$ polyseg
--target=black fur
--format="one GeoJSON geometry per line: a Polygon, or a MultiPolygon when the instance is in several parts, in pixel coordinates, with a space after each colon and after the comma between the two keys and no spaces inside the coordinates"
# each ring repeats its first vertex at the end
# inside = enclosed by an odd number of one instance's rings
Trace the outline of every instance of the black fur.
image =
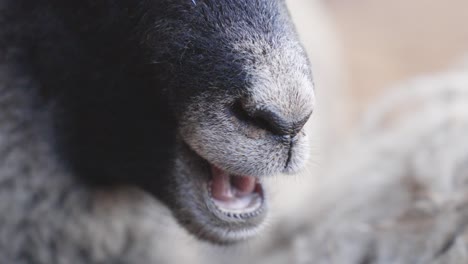
{"type": "Polygon", "coordinates": [[[174,150],[177,134],[178,115],[194,97],[208,91],[214,93],[235,95],[245,93],[250,81],[244,66],[255,64],[255,50],[237,54],[229,44],[235,41],[254,42],[261,39],[274,47],[276,35],[287,35],[294,31],[287,20],[285,4],[280,0],[95,0],[0,0],[0,51],[4,52],[2,60],[19,67],[37,86],[37,104],[40,109],[52,108],[55,149],[77,178],[98,186],[111,186],[123,184],[137,184],[166,201],[166,194],[171,192],[171,177],[169,170],[173,166],[174,150]]]}

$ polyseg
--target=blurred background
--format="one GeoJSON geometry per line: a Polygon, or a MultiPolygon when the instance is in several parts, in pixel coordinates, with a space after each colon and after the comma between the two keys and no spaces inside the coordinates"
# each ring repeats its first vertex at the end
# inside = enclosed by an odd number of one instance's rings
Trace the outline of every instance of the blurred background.
{"type": "Polygon", "coordinates": [[[299,35],[309,55],[316,84],[317,106],[311,121],[312,155],[310,165],[303,175],[292,181],[286,178],[280,182],[276,197],[281,214],[276,218],[281,219],[302,211],[309,203],[308,194],[319,191],[321,184],[316,181],[325,177],[329,173],[322,170],[335,165],[334,154],[342,151],[342,147],[355,137],[354,133],[362,124],[362,119],[372,111],[368,108],[397,85],[420,76],[432,75],[449,70],[468,56],[468,0],[462,0],[391,0],[287,0],[292,16],[295,21],[299,35]]]}
{"type": "MultiPolygon", "coordinates": [[[[338,61],[344,73],[343,91],[347,98],[349,116],[347,122],[353,123],[367,107],[368,103],[380,95],[384,90],[412,77],[439,72],[451,67],[468,54],[468,1],[464,0],[390,0],[322,0],[323,8],[328,17],[330,26],[334,32],[341,57],[338,61]]],[[[298,21],[302,31],[307,32],[306,27],[313,28],[305,15],[305,20],[298,21]]],[[[297,0],[291,0],[293,14],[300,12],[293,2],[302,2],[297,0]]],[[[304,5],[313,0],[309,0],[297,5],[304,5]]]]}

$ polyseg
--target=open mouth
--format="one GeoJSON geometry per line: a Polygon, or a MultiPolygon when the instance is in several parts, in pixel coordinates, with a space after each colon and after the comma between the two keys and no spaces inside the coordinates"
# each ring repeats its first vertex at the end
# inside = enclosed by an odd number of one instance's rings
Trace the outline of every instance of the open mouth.
{"type": "Polygon", "coordinates": [[[182,193],[178,197],[183,198],[173,208],[180,223],[199,238],[223,245],[238,242],[252,237],[265,227],[264,223],[268,210],[268,201],[261,177],[232,173],[210,162],[190,148],[189,144],[184,144],[184,165],[179,167],[181,170],[179,175],[186,175],[177,183],[182,193]]]}
{"type": "Polygon", "coordinates": [[[260,215],[264,204],[264,194],[262,185],[258,178],[252,176],[242,175],[233,175],[211,164],[211,178],[208,184],[208,189],[211,201],[219,212],[230,218],[242,220],[242,219],[247,220],[260,215]]]}

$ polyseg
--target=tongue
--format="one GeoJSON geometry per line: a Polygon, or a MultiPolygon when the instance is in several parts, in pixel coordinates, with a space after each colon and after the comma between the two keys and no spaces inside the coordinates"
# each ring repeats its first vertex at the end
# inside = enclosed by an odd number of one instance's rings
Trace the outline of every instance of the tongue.
{"type": "Polygon", "coordinates": [[[242,198],[247,196],[251,194],[255,191],[256,181],[254,177],[244,176],[231,176],[226,172],[212,165],[212,182],[211,191],[213,198],[222,201],[230,201],[238,198],[242,198]]]}
{"type": "Polygon", "coordinates": [[[222,170],[214,166],[212,166],[212,182],[211,191],[213,198],[214,198],[221,201],[226,201],[230,200],[234,198],[234,196],[231,190],[230,179],[230,178],[229,174],[228,174],[222,170]]]}
{"type": "Polygon", "coordinates": [[[240,177],[231,177],[231,183],[237,191],[237,194],[242,195],[246,195],[250,194],[254,192],[256,183],[255,178],[247,176],[244,176],[240,177]]]}

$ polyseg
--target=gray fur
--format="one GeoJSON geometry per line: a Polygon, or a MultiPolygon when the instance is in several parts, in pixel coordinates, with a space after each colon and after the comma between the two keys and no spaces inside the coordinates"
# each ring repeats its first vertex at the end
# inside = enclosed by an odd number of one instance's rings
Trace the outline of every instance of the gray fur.
{"type": "MultiPolygon", "coordinates": [[[[0,213],[0,263],[19,264],[68,264],[99,263],[119,264],[136,263],[174,263],[173,255],[165,253],[171,247],[157,240],[162,237],[188,242],[193,240],[175,224],[169,211],[152,197],[137,189],[127,188],[104,191],[93,191],[74,180],[51,152],[47,129],[50,119],[47,112],[36,112],[29,95],[22,94],[23,89],[9,89],[13,87],[27,87],[33,84],[20,76],[10,64],[9,68],[0,65],[0,132],[0,213]]],[[[178,261],[186,261],[194,259],[189,247],[176,256],[178,261]]]]}
{"type": "MultiPolygon", "coordinates": [[[[207,174],[205,170],[198,165],[200,157],[233,174],[256,176],[262,181],[267,177],[280,174],[297,172],[306,165],[310,149],[308,135],[304,128],[296,137],[278,141],[278,136],[272,136],[271,132],[243,122],[226,110],[226,106],[231,106],[240,95],[225,93],[207,92],[197,96],[182,114],[179,130],[181,136],[180,141],[185,142],[199,157],[179,147],[177,174],[182,176],[177,179],[179,187],[178,191],[193,208],[204,208],[200,211],[188,210],[176,214],[179,219],[197,219],[201,220],[189,227],[193,233],[210,238],[222,237],[226,242],[251,237],[265,226],[256,224],[264,219],[253,219],[249,224],[249,228],[235,229],[237,223],[232,223],[233,229],[223,229],[220,222],[207,216],[205,212],[210,211],[205,202],[206,198],[196,191],[207,187],[192,179],[207,174]]],[[[239,32],[228,32],[233,41],[226,44],[239,54],[248,54],[252,58],[243,67],[251,82],[243,98],[246,107],[272,109],[283,118],[293,123],[308,117],[312,113],[315,103],[314,89],[308,59],[302,47],[295,36],[295,32],[291,30],[274,36],[269,42],[254,32],[242,32],[241,36],[235,37],[239,32]]],[[[265,195],[269,198],[269,190],[267,185],[265,195]]],[[[264,212],[269,209],[267,198],[264,212]]],[[[207,82],[207,86],[216,91],[219,87],[211,87],[207,82]]]]}
{"type": "MultiPolygon", "coordinates": [[[[220,167],[234,174],[260,176],[270,176],[284,171],[289,172],[296,172],[303,167],[308,157],[309,150],[307,135],[303,132],[298,135],[292,148],[289,141],[283,142],[271,137],[269,132],[253,126],[246,126],[224,110],[225,106],[230,104],[238,95],[231,96],[225,95],[213,95],[208,93],[199,96],[189,107],[182,120],[181,133],[184,139],[199,155],[220,167]],[[292,149],[291,159],[288,164],[288,153],[292,149]]],[[[233,49],[240,54],[247,53],[254,57],[252,64],[246,64],[245,70],[252,79],[245,105],[255,108],[272,108],[285,119],[295,122],[306,118],[312,113],[315,102],[313,83],[310,74],[309,63],[300,44],[290,35],[278,37],[273,45],[265,42],[261,39],[238,43],[232,43],[233,49]],[[266,49],[267,56],[261,54],[266,49]]]]}

